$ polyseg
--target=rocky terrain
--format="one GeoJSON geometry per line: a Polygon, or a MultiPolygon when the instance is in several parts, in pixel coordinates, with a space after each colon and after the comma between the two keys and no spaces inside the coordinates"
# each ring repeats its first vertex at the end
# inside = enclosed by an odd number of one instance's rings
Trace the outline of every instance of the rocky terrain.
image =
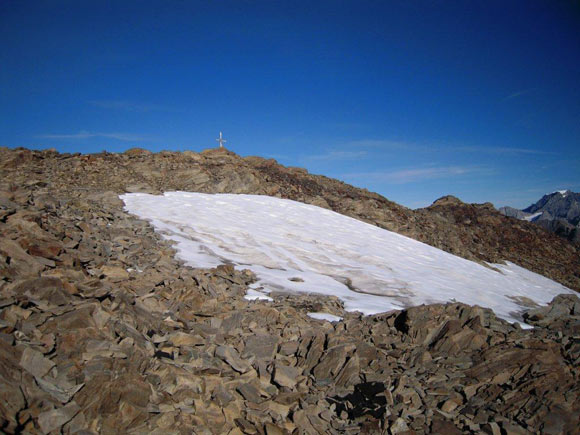
{"type": "Polygon", "coordinates": [[[64,190],[69,192],[96,191],[161,193],[165,191],[178,190],[212,193],[244,193],[277,196],[323,207],[405,235],[471,260],[497,263],[507,260],[555,280],[575,290],[580,290],[580,248],[531,223],[512,220],[497,212],[491,204],[466,204],[454,197],[443,197],[428,208],[415,211],[399,205],[377,194],[323,176],[309,174],[305,169],[281,166],[272,159],[267,160],[259,157],[241,157],[225,149],[210,149],[200,153],[188,152],[163,152],[154,154],[142,149],[132,149],[121,154],[105,153],[87,155],[75,154],[61,154],[51,151],[11,150],[0,147],[0,159],[7,183],[26,185],[44,184],[52,190],[64,190]]]}
{"type": "Polygon", "coordinates": [[[540,200],[523,210],[519,210],[511,207],[501,207],[499,210],[502,214],[519,219],[524,219],[535,223],[543,228],[556,234],[570,241],[575,244],[580,244],[580,194],[566,190],[551,193],[543,196],[540,200]]]}
{"type": "Polygon", "coordinates": [[[495,263],[507,260],[559,282],[576,291],[580,290],[580,251],[579,247],[529,222],[516,220],[502,215],[490,204],[466,204],[455,198],[450,196],[439,199],[427,208],[415,211],[419,221],[421,215],[429,227],[429,236],[423,241],[468,259],[482,260],[495,263]]]}
{"type": "Polygon", "coordinates": [[[277,195],[323,206],[414,237],[466,257],[486,261],[505,258],[579,289],[578,253],[571,244],[529,223],[507,219],[487,205],[468,205],[448,196],[425,210],[411,211],[372,193],[259,158],[241,158],[228,152],[150,154],[140,149],[123,154],[61,155],[54,152],[0,149],[0,429],[8,433],[228,433],[232,434],[337,433],[487,433],[491,434],[578,433],[580,410],[580,300],[575,296],[559,296],[547,307],[532,309],[525,317],[536,328],[525,330],[499,319],[489,310],[457,304],[423,306],[366,317],[344,312],[339,300],[308,295],[273,294],[273,302],[250,302],[242,298],[254,275],[225,265],[214,269],[190,269],[175,261],[173,247],[154,232],[150,225],[126,213],[117,195],[124,191],[186,190],[277,195]],[[306,316],[311,311],[332,313],[343,318],[340,322],[319,321],[306,316]],[[568,249],[567,262],[557,253],[568,249]]]}

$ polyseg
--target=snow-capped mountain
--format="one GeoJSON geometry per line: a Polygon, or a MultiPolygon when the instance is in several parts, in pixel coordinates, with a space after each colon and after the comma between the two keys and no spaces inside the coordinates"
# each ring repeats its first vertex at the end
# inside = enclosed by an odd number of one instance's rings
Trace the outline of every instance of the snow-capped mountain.
{"type": "Polygon", "coordinates": [[[570,240],[576,242],[580,242],[580,232],[578,228],[580,224],[580,193],[576,193],[569,190],[560,190],[545,195],[537,202],[522,210],[520,210],[510,207],[503,207],[498,210],[505,215],[521,219],[536,223],[544,228],[570,240]]]}
{"type": "Polygon", "coordinates": [[[486,267],[401,235],[319,207],[268,196],[232,194],[209,194],[182,192],[169,192],[161,196],[141,193],[124,194],[122,198],[129,212],[149,221],[166,238],[177,242],[176,249],[181,260],[194,267],[214,267],[224,263],[251,270],[259,277],[247,297],[266,299],[271,291],[306,292],[337,296],[344,302],[346,310],[372,314],[416,305],[455,301],[492,308],[498,316],[510,321],[518,321],[523,310],[536,304],[545,305],[557,294],[574,292],[562,285],[513,264],[495,264],[486,267]]]}
{"type": "Polygon", "coordinates": [[[527,213],[536,213],[540,212],[544,215],[548,215],[555,219],[556,218],[561,218],[567,220],[570,224],[575,225],[580,221],[580,193],[575,193],[569,190],[561,190],[543,196],[539,201],[522,210],[527,213]]]}

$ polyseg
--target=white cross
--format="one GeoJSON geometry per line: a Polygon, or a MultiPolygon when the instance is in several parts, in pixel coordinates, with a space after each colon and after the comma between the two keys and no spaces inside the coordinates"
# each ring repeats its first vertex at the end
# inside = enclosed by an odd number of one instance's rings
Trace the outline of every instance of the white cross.
{"type": "Polygon", "coordinates": [[[219,143],[221,149],[222,147],[223,149],[223,143],[227,142],[226,140],[222,138],[222,133],[220,130],[219,138],[215,140],[219,143]]]}

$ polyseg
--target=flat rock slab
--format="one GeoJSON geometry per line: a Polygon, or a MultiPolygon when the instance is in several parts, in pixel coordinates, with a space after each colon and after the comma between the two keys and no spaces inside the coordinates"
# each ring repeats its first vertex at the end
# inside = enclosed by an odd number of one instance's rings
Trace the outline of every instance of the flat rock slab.
{"type": "Polygon", "coordinates": [[[273,377],[273,381],[280,386],[285,387],[292,389],[297,385],[298,379],[297,379],[301,372],[298,368],[287,366],[279,363],[275,365],[273,377]]]}
{"type": "Polygon", "coordinates": [[[244,373],[248,372],[251,368],[251,366],[248,362],[241,359],[237,351],[233,347],[229,346],[219,346],[215,352],[216,357],[220,358],[232,367],[236,371],[240,373],[244,373]]]}
{"type": "Polygon", "coordinates": [[[55,363],[49,359],[45,357],[42,353],[30,348],[26,348],[23,352],[21,357],[20,364],[25,370],[37,378],[41,378],[46,375],[55,365],[55,363]]]}
{"type": "Polygon", "coordinates": [[[246,340],[245,347],[243,354],[248,357],[253,356],[259,359],[269,360],[273,359],[277,349],[278,341],[278,337],[271,335],[254,335],[256,336],[251,336],[246,340]]]}

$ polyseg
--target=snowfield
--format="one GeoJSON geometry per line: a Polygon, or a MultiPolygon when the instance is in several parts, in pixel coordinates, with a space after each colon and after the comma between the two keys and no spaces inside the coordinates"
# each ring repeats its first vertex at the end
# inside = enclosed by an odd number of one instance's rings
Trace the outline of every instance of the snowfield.
{"type": "Polygon", "coordinates": [[[138,193],[121,195],[127,211],[150,222],[164,238],[175,241],[178,257],[191,267],[209,268],[225,263],[252,270],[259,279],[249,291],[249,299],[269,299],[267,294],[273,291],[306,292],[337,296],[343,301],[346,310],[371,314],[423,304],[456,301],[493,309],[498,316],[512,322],[521,320],[521,315],[531,301],[544,306],[557,294],[574,292],[558,283],[510,263],[491,265],[496,271],[409,238],[315,206],[269,196],[170,192],[161,196],[138,193]]]}
{"type": "Polygon", "coordinates": [[[542,215],[544,213],[542,212],[537,212],[528,216],[525,216],[523,219],[529,222],[531,222],[536,218],[542,215]]]}

